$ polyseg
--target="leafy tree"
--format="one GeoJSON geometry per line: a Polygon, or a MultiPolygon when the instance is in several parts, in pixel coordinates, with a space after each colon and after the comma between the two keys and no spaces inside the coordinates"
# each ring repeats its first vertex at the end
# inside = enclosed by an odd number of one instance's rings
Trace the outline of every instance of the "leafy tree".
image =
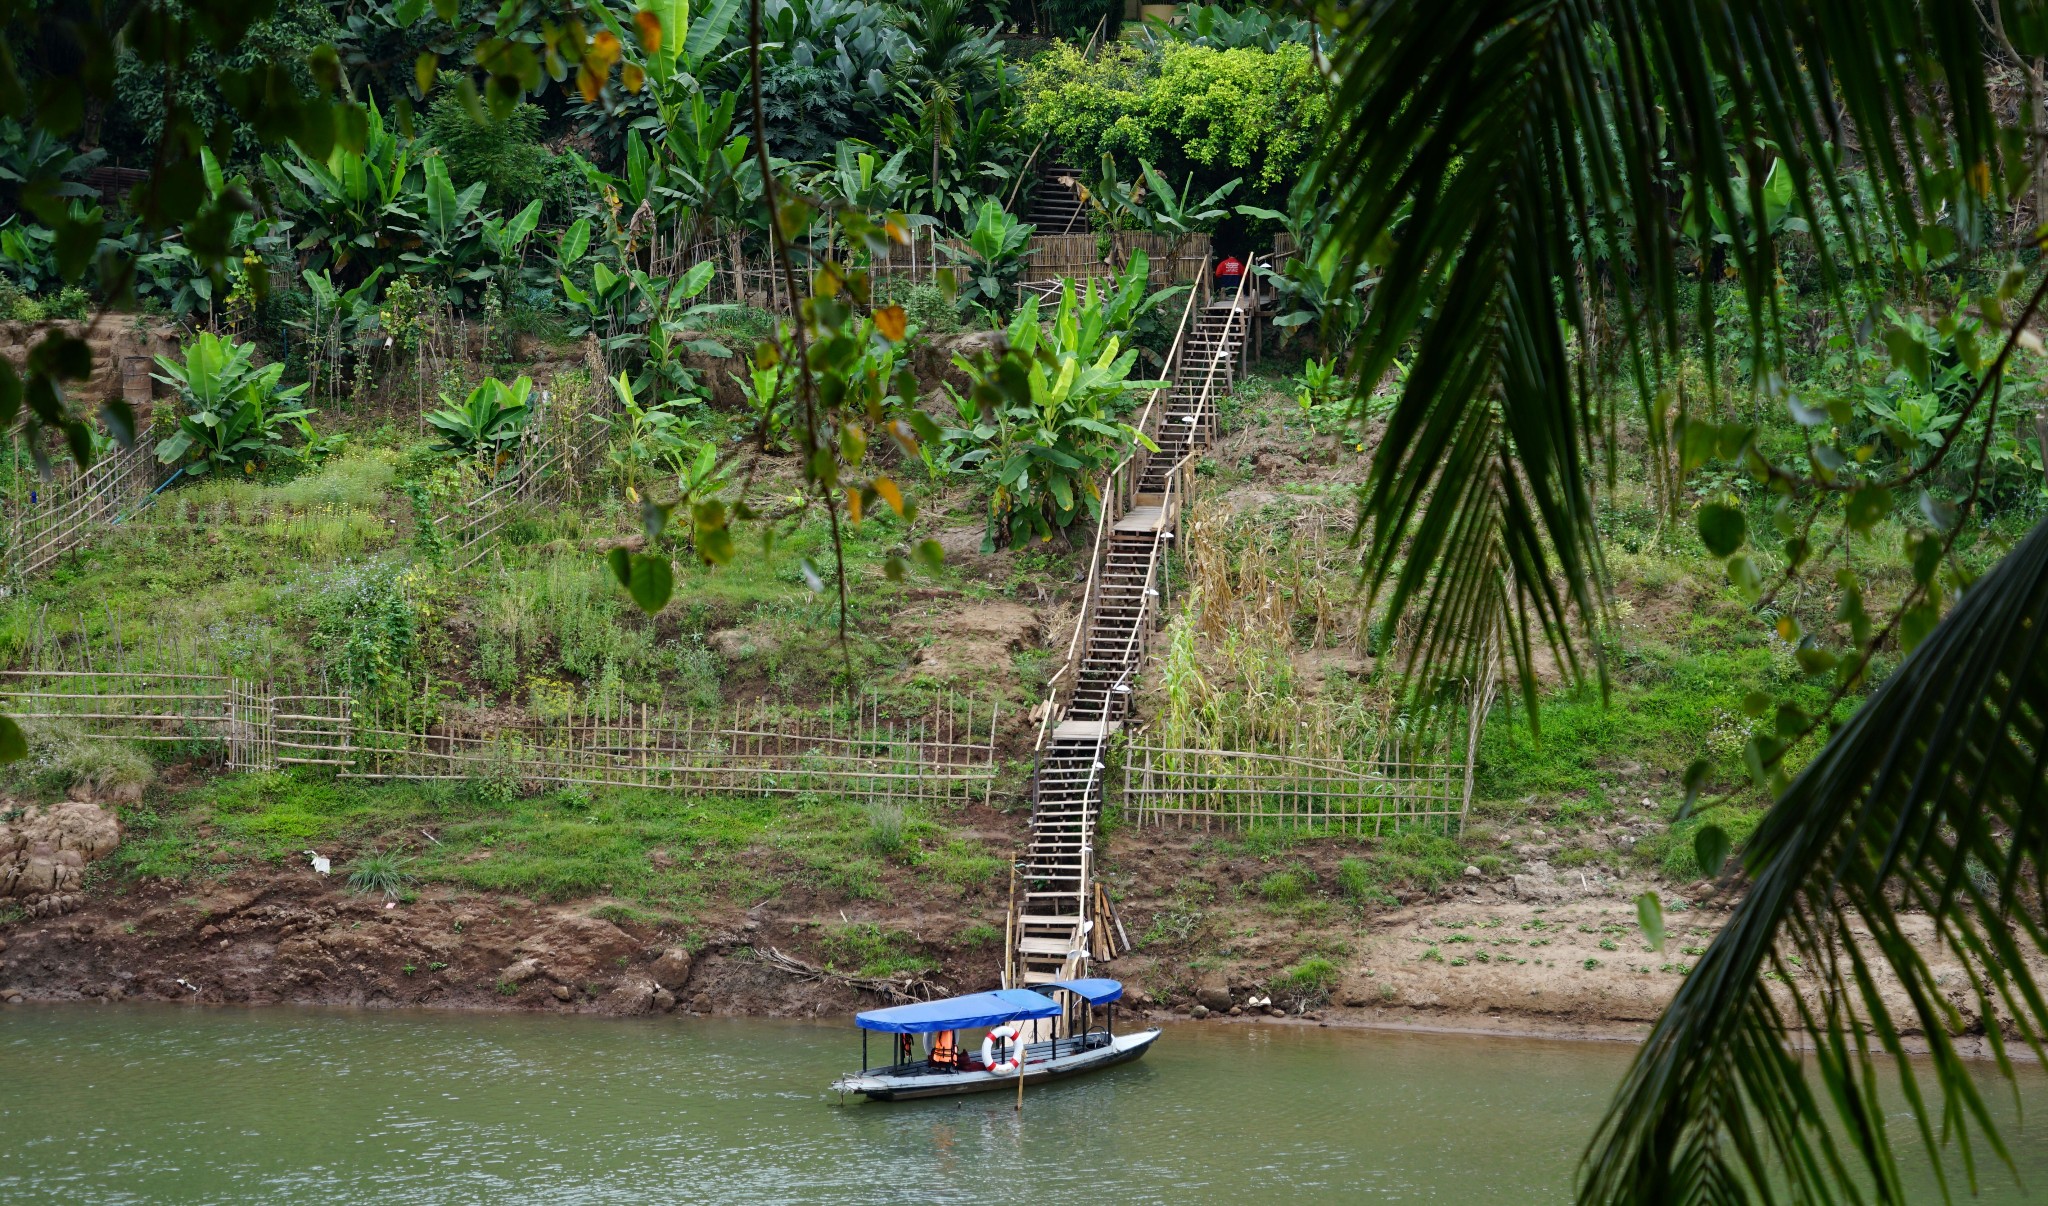
{"type": "Polygon", "coordinates": [[[1331,116],[1325,87],[1308,46],[1288,42],[1271,51],[1248,48],[1221,50],[1175,42],[1157,46],[1117,41],[1087,60],[1075,46],[1058,44],[1026,65],[1020,87],[1024,105],[1021,125],[1027,136],[1044,136],[1076,161],[1095,162],[1107,153],[1122,162],[1149,161],[1168,179],[1181,180],[1194,172],[1194,187],[1205,193],[1240,175],[1257,198],[1279,200],[1307,170],[1316,144],[1331,116]]]}
{"type": "Polygon", "coordinates": [[[451,178],[459,188],[481,183],[484,187],[483,202],[488,208],[510,213],[538,200],[563,213],[569,208],[563,178],[556,176],[556,157],[539,141],[546,113],[537,105],[520,102],[501,118],[465,104],[451,87],[438,91],[427,109],[424,138],[438,149],[451,178]]]}

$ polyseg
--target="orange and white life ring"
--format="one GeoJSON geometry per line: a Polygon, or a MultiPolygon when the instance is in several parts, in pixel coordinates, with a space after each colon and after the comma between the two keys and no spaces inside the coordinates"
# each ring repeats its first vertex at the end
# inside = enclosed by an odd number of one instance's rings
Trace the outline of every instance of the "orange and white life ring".
{"type": "Polygon", "coordinates": [[[980,1052],[982,1064],[990,1072],[1001,1075],[1021,1072],[1023,1049],[1021,1038],[1021,1027],[1013,1023],[1007,1023],[991,1029],[985,1037],[980,1052]],[[1009,1050],[1001,1061],[994,1060],[994,1047],[997,1040],[1002,1041],[1009,1050]]]}

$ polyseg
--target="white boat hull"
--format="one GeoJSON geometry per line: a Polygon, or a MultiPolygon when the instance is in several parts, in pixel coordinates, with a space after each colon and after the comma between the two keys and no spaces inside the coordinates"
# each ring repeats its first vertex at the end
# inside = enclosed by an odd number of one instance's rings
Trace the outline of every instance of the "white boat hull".
{"type": "MultiPolygon", "coordinates": [[[[862,1093],[872,1100],[891,1101],[974,1093],[1015,1087],[1019,1076],[978,1070],[951,1072],[926,1070],[906,1071],[901,1067],[844,1076],[831,1087],[839,1093],[862,1093]]],[[[1115,1036],[1106,1044],[1052,1058],[1052,1043],[1031,1044],[1021,1073],[1027,1086],[1111,1067],[1140,1058],[1161,1033],[1157,1028],[1133,1034],[1115,1036]]]]}

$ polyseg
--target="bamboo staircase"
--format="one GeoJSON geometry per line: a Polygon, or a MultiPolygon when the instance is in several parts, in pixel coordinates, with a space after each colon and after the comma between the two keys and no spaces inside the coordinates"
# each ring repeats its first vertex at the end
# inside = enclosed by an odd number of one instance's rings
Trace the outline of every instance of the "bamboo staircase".
{"type": "Polygon", "coordinates": [[[1169,386],[1153,395],[1137,425],[1158,447],[1157,453],[1140,449],[1110,472],[1101,494],[1104,505],[1087,589],[1066,664],[1053,678],[1042,711],[1029,843],[1018,897],[1012,901],[1013,937],[1005,984],[1024,987],[1083,976],[1092,957],[1112,957],[1119,945],[1108,933],[1094,879],[1095,832],[1102,800],[1107,745],[1127,717],[1151,630],[1156,627],[1165,595],[1164,567],[1195,460],[1217,436],[1217,400],[1233,387],[1241,367],[1252,302],[1248,272],[1233,296],[1214,300],[1199,286],[1188,301],[1167,362],[1169,386]]]}

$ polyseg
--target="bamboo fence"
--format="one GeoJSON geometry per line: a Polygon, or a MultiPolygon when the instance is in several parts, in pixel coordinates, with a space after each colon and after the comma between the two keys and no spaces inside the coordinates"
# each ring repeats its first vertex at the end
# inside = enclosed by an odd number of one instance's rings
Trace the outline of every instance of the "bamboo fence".
{"type": "Polygon", "coordinates": [[[455,722],[404,724],[374,707],[357,712],[345,746],[325,737],[338,722],[334,711],[300,714],[295,761],[314,749],[343,767],[344,777],[372,779],[469,779],[481,776],[514,776],[527,785],[629,786],[693,793],[759,795],[819,794],[893,803],[989,796],[996,773],[994,736],[999,710],[947,695],[916,716],[887,715],[878,696],[849,696],[817,712],[789,713],[760,700],[712,715],[665,712],[643,703],[607,699],[578,705],[553,715],[529,714],[522,723],[470,728],[455,722]]]}
{"type": "Polygon", "coordinates": [[[1113,232],[1109,255],[1103,254],[1097,234],[1091,231],[1074,234],[1033,234],[1026,244],[1026,276],[1028,284],[1118,277],[1134,251],[1144,249],[1149,257],[1149,283],[1154,288],[1201,278],[1211,251],[1210,235],[1193,233],[1180,241],[1177,251],[1168,237],[1138,232],[1113,232]]]}
{"type": "Polygon", "coordinates": [[[988,797],[997,773],[998,707],[949,693],[914,714],[890,712],[879,695],[844,696],[813,712],[792,712],[758,701],[708,715],[604,697],[514,717],[445,715],[412,699],[395,705],[366,699],[325,679],[289,687],[228,673],[206,652],[171,642],[145,649],[102,653],[97,661],[53,641],[42,646],[47,663],[0,671],[0,711],[21,721],[66,726],[82,737],[120,741],[185,742],[216,746],[233,770],[266,771],[291,766],[325,766],[341,777],[380,780],[514,779],[529,791],[573,784],[760,796],[813,794],[902,803],[988,797]]]}
{"type": "Polygon", "coordinates": [[[1420,826],[1451,832],[1461,830],[1470,806],[1479,734],[1496,689],[1490,669],[1461,708],[1428,717],[1384,717],[1374,726],[1331,723],[1262,724],[1257,718],[1241,721],[1197,744],[1148,727],[1133,730],[1124,749],[1124,806],[1136,823],[1212,829],[1267,824],[1333,829],[1341,833],[1378,836],[1420,826]]]}
{"type": "Polygon", "coordinates": [[[23,464],[19,440],[12,441],[12,460],[5,492],[5,547],[0,549],[0,574],[17,579],[41,571],[67,552],[89,543],[96,533],[117,522],[125,509],[156,486],[159,474],[152,427],[145,425],[128,448],[114,450],[81,474],[67,457],[53,457],[50,472],[41,474],[33,464],[23,464]]]}

